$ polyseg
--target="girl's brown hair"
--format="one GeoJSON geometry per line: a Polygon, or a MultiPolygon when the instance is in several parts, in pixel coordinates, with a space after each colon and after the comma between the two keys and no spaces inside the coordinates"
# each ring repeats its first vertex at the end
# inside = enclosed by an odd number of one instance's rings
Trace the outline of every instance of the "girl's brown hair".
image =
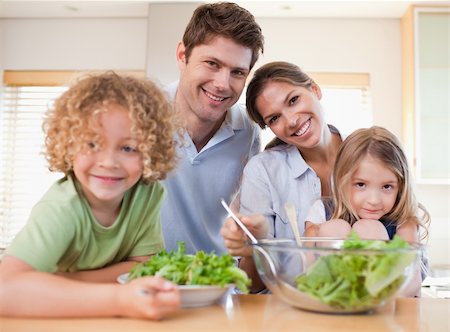
{"type": "Polygon", "coordinates": [[[430,219],[428,212],[421,204],[417,202],[414,194],[412,180],[406,156],[397,137],[386,129],[378,126],[356,130],[343,142],[337,154],[333,175],[333,181],[334,187],[333,194],[334,212],[331,219],[343,219],[349,221],[351,225],[359,218],[351,206],[350,200],[351,182],[352,176],[357,169],[361,161],[364,157],[369,156],[378,160],[387,168],[396,175],[399,187],[397,197],[393,209],[382,218],[397,223],[397,227],[406,222],[412,222],[421,227],[423,231],[422,239],[427,237],[427,229],[430,219]]]}
{"type": "Polygon", "coordinates": [[[248,48],[252,50],[252,57],[249,69],[251,69],[259,58],[259,54],[263,52],[264,40],[261,29],[250,12],[234,3],[228,2],[218,2],[201,5],[194,12],[185,30],[183,37],[183,43],[185,47],[185,51],[186,61],[188,61],[193,48],[199,45],[208,43],[213,38],[219,36],[231,39],[238,44],[248,48]]]}
{"type": "Polygon", "coordinates": [[[54,107],[48,111],[44,120],[43,128],[46,135],[46,156],[50,170],[63,172],[65,174],[71,173],[73,169],[73,160],[78,152],[93,140],[101,142],[102,138],[92,130],[90,124],[93,118],[102,112],[107,112],[109,104],[117,104],[128,110],[132,125],[131,131],[138,142],[138,151],[142,154],[143,166],[143,172],[142,179],[147,182],[163,179],[169,171],[173,169],[176,163],[175,152],[176,147],[175,134],[180,128],[174,109],[160,90],[152,81],[126,76],[121,76],[113,72],[108,72],[103,74],[88,76],[80,80],[55,101],[54,107]]]}

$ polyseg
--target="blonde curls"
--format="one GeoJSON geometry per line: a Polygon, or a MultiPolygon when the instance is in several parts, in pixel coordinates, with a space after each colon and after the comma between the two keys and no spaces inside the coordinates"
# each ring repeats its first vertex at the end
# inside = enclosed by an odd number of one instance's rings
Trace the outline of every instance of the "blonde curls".
{"type": "Polygon", "coordinates": [[[54,107],[47,112],[43,127],[46,137],[45,143],[47,160],[52,171],[58,171],[68,174],[72,172],[74,157],[89,140],[101,141],[101,137],[90,129],[90,120],[99,113],[107,110],[108,104],[116,104],[128,109],[132,125],[131,131],[138,142],[138,150],[142,154],[143,166],[143,173],[142,177],[145,182],[150,182],[162,179],[176,166],[176,141],[175,136],[177,132],[181,133],[181,126],[172,104],[168,102],[165,96],[153,82],[128,76],[122,76],[112,72],[96,75],[91,75],[81,79],[60,97],[55,102],[54,107]]]}

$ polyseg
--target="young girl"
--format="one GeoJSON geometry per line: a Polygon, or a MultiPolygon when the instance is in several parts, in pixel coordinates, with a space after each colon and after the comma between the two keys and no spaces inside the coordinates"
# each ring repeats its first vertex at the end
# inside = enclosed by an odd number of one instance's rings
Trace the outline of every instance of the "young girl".
{"type": "MultiPolygon", "coordinates": [[[[353,229],[361,238],[386,240],[392,239],[395,234],[409,242],[417,242],[427,237],[427,228],[430,220],[428,212],[417,202],[413,191],[411,175],[408,166],[407,159],[397,138],[386,129],[376,126],[366,129],[360,129],[351,134],[343,143],[337,155],[333,175],[334,189],[331,204],[324,204],[320,199],[314,203],[306,219],[306,226],[305,236],[334,237],[345,238],[353,229]]],[[[423,270],[418,269],[412,281],[402,295],[409,296],[416,296],[420,294],[421,281],[425,277],[426,267],[426,256],[422,260],[423,270]]]]}
{"type": "Polygon", "coordinates": [[[158,211],[165,192],[157,180],[164,178],[175,165],[175,146],[173,138],[178,127],[174,112],[164,96],[153,83],[109,72],[81,80],[60,97],[44,122],[46,134],[46,154],[51,170],[63,172],[66,176],[55,183],[33,209],[27,224],[7,250],[0,266],[0,314],[10,316],[56,317],[61,316],[124,316],[160,319],[179,307],[179,293],[174,285],[160,278],[141,278],[123,286],[116,283],[117,276],[128,271],[137,262],[143,261],[164,248],[158,211]]]}
{"type": "Polygon", "coordinates": [[[392,239],[395,234],[410,242],[419,242],[419,229],[424,230],[422,238],[426,237],[429,218],[427,211],[416,201],[413,190],[411,177],[406,157],[397,138],[386,129],[376,126],[366,129],[360,129],[351,134],[343,143],[337,155],[333,175],[333,181],[334,189],[332,197],[332,204],[326,208],[322,201],[317,201],[312,207],[306,219],[306,227],[305,236],[329,236],[346,237],[353,228],[362,238],[375,239],[392,239]]]}

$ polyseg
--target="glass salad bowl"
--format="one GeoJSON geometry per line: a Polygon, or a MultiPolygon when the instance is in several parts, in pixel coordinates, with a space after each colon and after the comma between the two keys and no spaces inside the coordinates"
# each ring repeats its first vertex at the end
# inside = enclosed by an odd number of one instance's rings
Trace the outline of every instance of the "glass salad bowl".
{"type": "Polygon", "coordinates": [[[391,241],[364,240],[360,239],[354,233],[348,239],[312,238],[303,238],[299,247],[294,240],[275,239],[271,240],[260,240],[253,245],[253,255],[258,272],[268,289],[286,303],[298,308],[312,311],[328,313],[359,313],[368,311],[382,306],[399,293],[409,283],[419,267],[419,261],[423,247],[418,244],[409,244],[397,236],[391,241]]]}

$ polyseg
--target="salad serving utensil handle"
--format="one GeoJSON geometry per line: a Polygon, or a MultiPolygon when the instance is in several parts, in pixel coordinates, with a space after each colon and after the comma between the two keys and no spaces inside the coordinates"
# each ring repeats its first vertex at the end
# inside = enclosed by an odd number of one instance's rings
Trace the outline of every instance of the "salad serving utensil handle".
{"type": "Polygon", "coordinates": [[[255,237],[243,223],[233,212],[223,198],[222,200],[221,198],[221,203],[222,205],[231,217],[244,232],[250,239],[253,244],[257,244],[259,242],[258,241],[255,237]]]}
{"type": "Polygon", "coordinates": [[[297,218],[295,206],[290,202],[286,202],[284,206],[288,219],[289,222],[293,232],[296,242],[298,246],[301,246],[301,237],[298,228],[297,218]]]}

